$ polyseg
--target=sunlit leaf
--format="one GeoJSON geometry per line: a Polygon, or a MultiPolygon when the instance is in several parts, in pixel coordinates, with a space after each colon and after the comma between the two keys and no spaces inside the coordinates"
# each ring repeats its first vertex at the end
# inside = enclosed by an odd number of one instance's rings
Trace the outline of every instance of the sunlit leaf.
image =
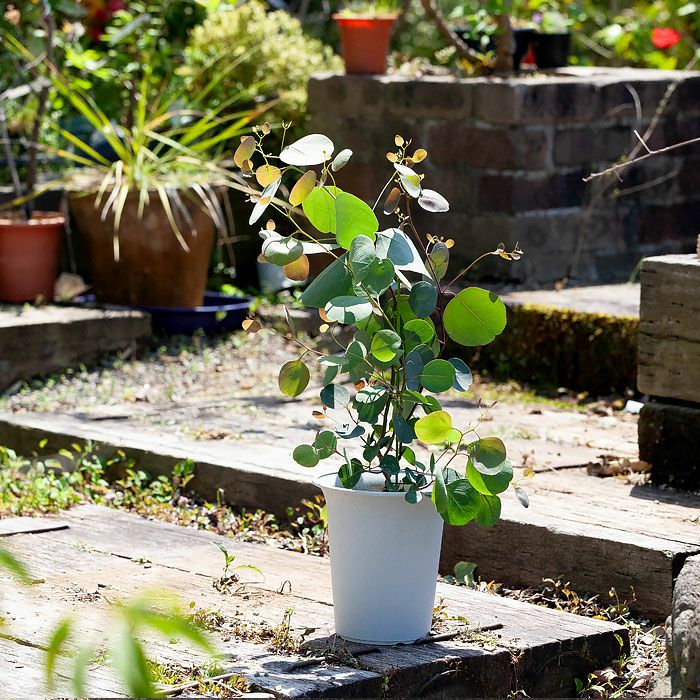
{"type": "Polygon", "coordinates": [[[307,198],[314,188],[316,181],[316,174],[314,170],[309,170],[302,175],[300,179],[296,182],[289,195],[289,201],[292,206],[297,206],[303,203],[306,198],[307,198]]]}
{"type": "Polygon", "coordinates": [[[287,362],[281,367],[278,378],[278,384],[281,392],[288,396],[293,397],[299,396],[308,385],[310,377],[309,369],[301,359],[298,359],[287,362]]]}
{"type": "Polygon", "coordinates": [[[283,270],[286,277],[292,281],[302,282],[306,280],[309,274],[310,268],[309,258],[303,254],[298,259],[283,266],[283,270]]]}
{"type": "Polygon", "coordinates": [[[394,186],[390,191],[385,200],[383,207],[383,212],[387,215],[393,213],[396,209],[400,201],[401,193],[400,189],[394,186]]]}
{"type": "Polygon", "coordinates": [[[262,164],[256,171],[256,179],[260,186],[265,187],[280,179],[282,175],[280,169],[275,166],[268,164],[262,164]]]}
{"type": "Polygon", "coordinates": [[[347,164],[353,153],[350,149],[343,149],[336,155],[331,165],[331,170],[336,172],[343,168],[347,164]]]}
{"type": "Polygon", "coordinates": [[[267,208],[270,202],[275,196],[281,182],[281,178],[265,187],[259,199],[256,203],[250,216],[249,221],[250,225],[254,224],[263,214],[267,208]]]}
{"type": "Polygon", "coordinates": [[[435,213],[445,212],[449,211],[449,203],[444,197],[434,190],[428,189],[423,189],[418,198],[418,203],[424,210],[435,213]]]}
{"type": "Polygon", "coordinates": [[[461,345],[468,346],[484,345],[491,342],[494,338],[504,330],[506,323],[506,311],[505,306],[499,297],[492,292],[476,287],[471,287],[461,291],[450,301],[445,309],[443,321],[445,330],[450,338],[461,345]]]}
{"type": "Polygon", "coordinates": [[[421,194],[421,177],[410,168],[399,163],[395,163],[394,166],[398,173],[400,181],[404,189],[409,196],[416,198],[421,194]]]}
{"type": "Polygon", "coordinates": [[[300,166],[302,167],[322,164],[332,156],[334,149],[334,144],[327,136],[320,134],[310,134],[285,147],[280,154],[280,160],[289,165],[300,166]]]}
{"type": "Polygon", "coordinates": [[[244,162],[249,160],[254,153],[257,143],[255,139],[251,136],[244,136],[241,141],[234,154],[234,162],[239,168],[243,167],[244,162]]]}
{"type": "Polygon", "coordinates": [[[415,432],[418,439],[427,444],[439,444],[445,441],[452,429],[452,419],[449,413],[445,411],[435,411],[418,419],[414,427],[415,432]]]}

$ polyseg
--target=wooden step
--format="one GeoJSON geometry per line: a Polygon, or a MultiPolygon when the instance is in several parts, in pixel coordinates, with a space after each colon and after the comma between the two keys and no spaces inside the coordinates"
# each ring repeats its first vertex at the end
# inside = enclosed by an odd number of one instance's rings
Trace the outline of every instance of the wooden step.
{"type": "MultiPolygon", "coordinates": [[[[543,577],[566,579],[577,592],[597,594],[606,602],[611,588],[638,613],[660,622],[670,613],[673,582],[687,556],[700,552],[699,497],[627,483],[624,479],[590,477],[584,468],[545,469],[523,484],[530,495],[531,506],[526,511],[509,492],[505,495],[501,522],[489,530],[472,524],[464,528],[446,528],[443,543],[441,573],[449,574],[458,560],[475,562],[481,578],[519,586],[539,585],[543,577]]],[[[42,439],[47,439],[44,450],[54,453],[75,443],[89,440],[107,456],[122,449],[145,469],[157,474],[170,474],[176,461],[191,458],[198,464],[192,488],[213,501],[221,488],[227,501],[249,508],[260,508],[284,517],[287,507],[319,493],[311,483],[315,471],[301,469],[290,459],[290,444],[265,438],[259,442],[195,441],[155,431],[120,425],[118,421],[88,421],[66,416],[10,413],[0,413],[0,442],[23,454],[31,454],[42,439]]],[[[567,462],[567,448],[562,446],[562,466],[576,465],[576,459],[567,462]]]]}
{"type": "MultiPolygon", "coordinates": [[[[96,506],[84,505],[59,514],[67,529],[5,536],[2,543],[24,559],[39,582],[28,591],[2,581],[2,604],[12,612],[11,633],[0,640],[0,672],[7,697],[40,694],[37,653],[18,654],[18,648],[37,650],[58,619],[71,612],[83,630],[103,630],[114,602],[154,589],[176,593],[184,603],[194,601],[195,609],[217,611],[226,622],[213,633],[225,670],[242,674],[258,690],[280,697],[503,697],[520,690],[532,697],[573,697],[576,680],[629,651],[627,631],[620,626],[445,584],[438,584],[437,599],[448,616],[468,620],[450,623],[456,636],[405,646],[367,648],[339,641],[333,634],[329,560],[259,545],[240,543],[202,531],[187,529],[96,506]],[[276,627],[291,608],[291,634],[295,637],[312,627],[306,638],[318,657],[307,661],[294,654],[276,653],[263,644],[242,639],[235,630],[246,624],[253,631],[265,625],[276,627]],[[259,567],[265,578],[250,570],[240,570],[241,586],[236,593],[220,593],[212,584],[221,576],[222,556],[214,544],[221,543],[236,556],[235,563],[259,567]],[[341,646],[352,654],[344,664],[324,657],[320,651],[341,646]],[[495,626],[492,632],[478,631],[495,626]]],[[[159,663],[201,664],[207,659],[179,644],[154,641],[149,648],[159,663]]],[[[123,690],[106,669],[98,668],[91,672],[90,696],[119,696],[123,690]]]]}
{"type": "Polygon", "coordinates": [[[121,310],[103,310],[49,305],[40,307],[0,305],[0,390],[7,388],[14,382],[85,364],[97,362],[106,353],[119,351],[146,340],[151,334],[150,315],[141,312],[121,310]]]}

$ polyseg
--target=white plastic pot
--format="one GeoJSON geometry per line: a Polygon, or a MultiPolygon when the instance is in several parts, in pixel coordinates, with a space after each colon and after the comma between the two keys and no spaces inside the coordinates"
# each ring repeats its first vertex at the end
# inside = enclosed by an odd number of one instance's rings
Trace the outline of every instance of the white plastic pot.
{"type": "Polygon", "coordinates": [[[320,477],[313,482],[323,490],[327,505],[333,597],[336,633],[346,640],[381,645],[413,642],[429,634],[434,604],[443,522],[427,495],[417,504],[406,503],[403,493],[381,492],[382,476],[364,474],[359,484],[352,490],[343,487],[335,474],[320,477]]]}

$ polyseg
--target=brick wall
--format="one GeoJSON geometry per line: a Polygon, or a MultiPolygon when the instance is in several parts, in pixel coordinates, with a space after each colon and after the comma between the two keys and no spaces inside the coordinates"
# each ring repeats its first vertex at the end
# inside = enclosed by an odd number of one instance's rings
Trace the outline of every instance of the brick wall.
{"type": "Polygon", "coordinates": [[[700,228],[700,146],[653,158],[625,174],[621,183],[609,178],[606,186],[583,183],[584,176],[617,160],[637,143],[632,130],[645,131],[673,80],[679,81],[648,145],[653,148],[700,135],[700,74],[626,69],[569,69],[552,75],[505,80],[483,78],[458,80],[449,77],[353,76],[320,73],[309,81],[310,129],[330,135],[338,148],[350,147],[355,154],[338,179],[341,186],[369,200],[375,198],[391,171],[384,154],[393,147],[393,135],[398,132],[429,152],[429,158],[418,169],[426,174],[426,185],[441,192],[451,202],[451,214],[433,215],[421,222],[424,231],[456,239],[455,253],[465,262],[502,241],[508,245],[518,241],[527,254],[518,265],[503,265],[492,259],[479,268],[479,276],[539,286],[567,277],[580,282],[626,281],[643,255],[693,251],[700,228]]]}

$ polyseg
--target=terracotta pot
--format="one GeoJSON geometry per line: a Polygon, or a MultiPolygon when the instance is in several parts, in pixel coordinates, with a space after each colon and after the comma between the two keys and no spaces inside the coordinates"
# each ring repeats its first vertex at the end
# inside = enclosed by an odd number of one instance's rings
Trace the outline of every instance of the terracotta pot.
{"type": "Polygon", "coordinates": [[[362,74],[380,74],[386,72],[387,64],[387,57],[391,35],[391,28],[396,19],[396,16],[372,17],[345,17],[337,14],[332,16],[339,25],[341,40],[342,53],[347,73],[362,74]]]}
{"type": "Polygon", "coordinates": [[[36,212],[30,221],[19,219],[0,219],[0,301],[15,303],[31,301],[41,297],[49,301],[53,300],[54,288],[57,276],[61,239],[64,228],[64,218],[59,212],[36,212]]]}
{"type": "Polygon", "coordinates": [[[114,219],[111,214],[103,222],[101,218],[102,207],[95,209],[96,195],[70,194],[70,205],[77,227],[84,237],[94,293],[99,302],[133,306],[194,307],[203,303],[214,236],[214,222],[195,195],[180,194],[194,225],[187,225],[179,215],[179,228],[190,252],[183,248],[176,238],[157,193],[153,192],[140,218],[138,214],[138,193],[134,191],[127,196],[119,231],[119,261],[115,260],[113,244],[114,219]]]}

